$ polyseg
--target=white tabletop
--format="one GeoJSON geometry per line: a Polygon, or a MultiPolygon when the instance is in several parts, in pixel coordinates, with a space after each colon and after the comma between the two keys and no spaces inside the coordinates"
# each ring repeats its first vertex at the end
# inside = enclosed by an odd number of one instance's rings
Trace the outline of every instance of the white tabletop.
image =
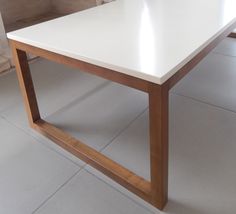
{"type": "Polygon", "coordinates": [[[30,27],[16,31],[7,34],[8,38],[25,43],[80,60],[127,74],[156,83],[162,84],[176,72],[215,38],[236,21],[236,0],[117,0],[111,3],[66,16],[30,27]]]}

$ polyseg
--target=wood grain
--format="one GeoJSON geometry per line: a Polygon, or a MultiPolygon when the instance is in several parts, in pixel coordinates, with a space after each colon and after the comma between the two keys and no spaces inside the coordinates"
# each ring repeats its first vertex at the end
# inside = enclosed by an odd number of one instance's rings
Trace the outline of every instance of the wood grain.
{"type": "Polygon", "coordinates": [[[236,32],[233,32],[229,34],[229,37],[234,38],[236,38],[236,32]]]}
{"type": "Polygon", "coordinates": [[[151,164],[150,162],[151,168],[151,202],[154,206],[160,208],[158,209],[163,209],[166,204],[168,200],[168,133],[168,129],[169,91],[168,86],[164,85],[160,86],[155,84],[149,84],[149,106],[150,140],[150,156],[151,164]]]}
{"type": "MultiPolygon", "coordinates": [[[[56,143],[81,159],[99,170],[120,184],[148,202],[150,202],[151,183],[147,181],[134,173],[115,162],[88,146],[59,129],[43,120],[40,117],[35,93],[28,63],[26,56],[23,45],[13,41],[10,41],[15,60],[17,73],[24,101],[30,124],[33,128],[54,141],[56,143]]],[[[118,82],[121,81],[125,83],[133,85],[140,88],[138,80],[136,83],[135,79],[129,83],[129,79],[126,79],[127,77],[123,75],[117,76],[115,74],[115,78],[118,78],[118,82]]],[[[65,64],[68,64],[72,63],[73,66],[80,66],[81,63],[77,64],[69,58],[69,61],[65,60],[59,56],[54,54],[52,56],[48,53],[51,57],[55,57],[57,62],[58,61],[65,64]]],[[[109,71],[102,71],[102,68],[92,67],[96,70],[93,72],[97,73],[108,78],[112,76],[108,75],[109,71]]],[[[44,56],[47,58],[47,55],[44,56]]]]}
{"type": "Polygon", "coordinates": [[[121,73],[105,68],[88,63],[68,57],[55,53],[35,47],[12,40],[10,40],[10,43],[13,43],[16,48],[27,52],[47,59],[49,60],[76,68],[80,69],[83,72],[87,72],[101,77],[130,87],[146,92],[148,92],[149,82],[144,80],[121,73]]]}
{"type": "Polygon", "coordinates": [[[24,101],[24,103],[28,117],[29,122],[31,126],[32,126],[34,122],[40,119],[40,115],[37,102],[36,96],[32,79],[30,71],[26,53],[25,52],[21,50],[17,50],[14,45],[14,44],[11,43],[13,56],[16,68],[16,71],[21,91],[24,101]]]}
{"type": "Polygon", "coordinates": [[[127,169],[126,169],[97,151],[79,141],[68,134],[59,129],[43,120],[37,120],[32,127],[44,135],[51,139],[66,150],[78,157],[95,168],[99,170],[120,184],[136,194],[145,200],[149,202],[150,200],[150,183],[127,169]]]}

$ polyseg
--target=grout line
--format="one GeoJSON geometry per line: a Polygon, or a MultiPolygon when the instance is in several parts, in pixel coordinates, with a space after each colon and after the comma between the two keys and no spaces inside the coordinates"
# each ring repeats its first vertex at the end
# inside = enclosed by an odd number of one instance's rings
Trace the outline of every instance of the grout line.
{"type": "MultiPolygon", "coordinates": [[[[136,204],[149,212],[154,214],[154,212],[153,212],[145,206],[140,203],[131,197],[127,195],[118,189],[107,182],[101,178],[90,172],[86,169],[87,163],[85,163],[77,172],[62,185],[50,196],[38,207],[31,213],[34,214],[44,205],[52,198],[56,195],[57,191],[58,192],[67,184],[77,175],[82,171],[84,170],[85,171],[111,188],[130,200],[136,204]]],[[[102,151],[109,145],[122,133],[129,127],[142,115],[143,115],[148,108],[147,106],[143,111],[139,114],[126,126],[112,138],[108,144],[98,151],[102,151]]]]}
{"type": "Polygon", "coordinates": [[[105,150],[109,145],[111,145],[114,140],[118,137],[127,129],[142,115],[146,112],[149,107],[146,107],[142,112],[138,114],[135,118],[122,129],[109,141],[106,145],[99,150],[101,152],[105,150]]]}
{"type": "MultiPolygon", "coordinates": [[[[120,190],[108,182],[104,179],[100,178],[98,175],[94,174],[88,170],[86,168],[87,165],[93,168],[93,167],[88,164],[86,164],[83,166],[83,170],[85,170],[85,171],[101,181],[102,182],[109,186],[111,188],[123,195],[125,197],[129,199],[136,204],[143,208],[149,212],[154,214],[154,212],[152,211],[146,206],[134,199],[130,196],[120,190]]],[[[111,145],[116,138],[120,135],[127,129],[140,117],[150,108],[148,107],[147,107],[139,114],[124,128],[116,135],[114,136],[110,142],[101,149],[98,151],[101,152],[105,150],[105,148],[106,148],[111,145]]],[[[98,172],[103,174],[106,178],[107,177],[106,175],[99,171],[98,172]]],[[[94,170],[98,170],[96,169],[94,168],[94,170]]],[[[119,185],[121,184],[116,183],[119,185]]],[[[129,193],[133,194],[132,192],[129,193]]],[[[109,176],[108,179],[110,179],[109,176]]],[[[140,200],[142,200],[141,197],[140,200]]],[[[145,200],[144,202],[146,203],[145,200]]],[[[122,188],[124,188],[123,186],[122,188]]]]}
{"type": "MultiPolygon", "coordinates": [[[[102,182],[114,190],[118,192],[123,196],[127,198],[136,204],[149,212],[154,214],[154,212],[149,209],[148,208],[137,201],[130,196],[124,193],[120,190],[115,187],[106,181],[92,173],[85,168],[85,166],[83,166],[65,182],[52,194],[39,205],[31,214],[34,214],[41,208],[61,190],[76,176],[83,171],[84,171],[102,182]]],[[[132,192],[131,194],[133,194],[132,192]]]]}
{"type": "Polygon", "coordinates": [[[236,111],[230,110],[232,109],[228,109],[224,107],[223,107],[213,104],[209,103],[205,101],[203,101],[199,99],[184,95],[180,94],[176,92],[169,92],[174,95],[175,95],[189,99],[190,99],[196,102],[202,103],[209,106],[217,108],[221,110],[222,110],[232,113],[236,114],[236,111]]]}
{"type": "Polygon", "coordinates": [[[13,103],[6,106],[2,109],[0,111],[0,115],[2,115],[2,113],[15,106],[19,104],[19,105],[22,104],[22,101],[18,100],[19,101],[14,101],[13,103]]]}
{"type": "Polygon", "coordinates": [[[53,193],[49,196],[35,209],[33,209],[35,210],[31,213],[34,214],[42,207],[51,199],[57,194],[55,193],[57,193],[64,187],[77,175],[82,171],[83,167],[82,167],[74,174],[65,182],[53,193]]]}
{"type": "Polygon", "coordinates": [[[67,184],[77,175],[84,169],[85,165],[81,166],[75,163],[71,160],[60,153],[56,151],[52,148],[49,147],[45,145],[41,142],[35,137],[30,134],[24,129],[21,127],[19,127],[8,120],[1,115],[0,114],[0,118],[1,118],[9,124],[13,126],[29,136],[33,138],[42,145],[46,147],[56,153],[65,158],[76,165],[76,166],[80,168],[70,177],[69,177],[67,181],[66,181],[59,187],[58,188],[55,192],[48,197],[33,211],[32,214],[36,213],[43,205],[47,203],[48,199],[49,200],[58,192],[67,184]]]}
{"type": "MultiPolygon", "coordinates": [[[[83,165],[85,164],[81,165],[79,164],[74,161],[65,155],[56,150],[48,145],[47,146],[47,142],[43,143],[42,141],[47,141],[48,140],[50,144],[54,144],[60,148],[62,148],[56,144],[52,141],[53,142],[50,142],[51,140],[45,137],[47,139],[45,140],[42,137],[42,140],[41,140],[35,136],[36,135],[30,133],[31,129],[30,127],[26,127],[26,129],[22,127],[21,126],[16,124],[12,122],[6,118],[4,116],[0,115],[1,118],[9,124],[13,126],[18,129],[18,130],[23,132],[25,134],[32,138],[43,146],[55,153],[69,161],[79,167],[85,166],[83,165]],[[30,129],[27,130],[27,128],[28,128],[30,129]]],[[[36,134],[38,134],[37,131],[36,134]]],[[[73,155],[70,153],[69,153],[69,154],[73,155]]],[[[62,149],[64,150],[63,147],[62,149]]],[[[67,152],[66,149],[65,151],[67,152]]]]}
{"type": "MultiPolygon", "coordinates": [[[[111,145],[114,140],[120,135],[135,122],[139,117],[145,113],[145,111],[150,107],[147,107],[139,114],[128,124],[121,130],[110,140],[109,140],[107,144],[97,151],[100,152],[102,155],[102,151],[106,150],[104,149],[106,148],[110,145],[111,145]]],[[[83,162],[84,162],[82,166],[80,167],[84,167],[83,168],[87,166],[91,166],[90,165],[78,158],[80,160],[83,162]]],[[[73,162],[72,159],[71,161],[73,162]]]]}
{"type": "MultiPolygon", "coordinates": [[[[136,204],[148,211],[151,212],[146,206],[144,206],[133,199],[129,196],[119,190],[108,183],[104,180],[93,174],[87,170],[86,169],[87,163],[83,164],[85,165],[79,166],[81,167],[78,172],[77,172],[68,180],[60,187],[58,188],[56,192],[55,192],[50,196],[37,208],[31,213],[34,214],[54,196],[55,196],[57,192],[59,192],[62,188],[68,184],[70,180],[74,177],[80,172],[83,170],[87,172],[91,175],[98,179],[113,189],[121,194],[127,198],[128,198],[136,204]]],[[[136,121],[141,115],[145,113],[145,111],[149,108],[147,107],[139,114],[126,126],[112,138],[108,144],[98,151],[100,151],[100,152],[106,148],[109,145],[122,133],[136,121]]]]}
{"type": "MultiPolygon", "coordinates": [[[[149,209],[145,206],[140,203],[136,200],[134,199],[130,196],[126,194],[111,184],[105,180],[94,174],[85,168],[82,169],[99,180],[114,190],[118,192],[125,197],[129,199],[136,204],[143,208],[149,212],[154,214],[154,212],[149,209]]],[[[123,188],[132,194],[136,196],[136,195],[125,188],[121,186],[123,188]]],[[[113,182],[114,182],[119,185],[120,185],[120,184],[116,182],[111,179],[112,181],[113,182]]],[[[148,203],[143,200],[144,199],[139,198],[146,203],[148,203]]],[[[110,178],[103,174],[105,176],[109,179],[110,179],[110,178]]],[[[100,172],[99,170],[98,172],[100,172]]]]}
{"type": "Polygon", "coordinates": [[[112,83],[109,81],[105,81],[105,82],[100,85],[99,85],[90,91],[89,91],[80,97],[74,100],[57,110],[51,114],[45,117],[48,118],[52,116],[65,110],[65,109],[69,109],[72,106],[79,103],[88,98],[88,96],[90,96],[97,92],[97,91],[102,89],[106,87],[110,84],[112,83]]]}
{"type": "MultiPolygon", "coordinates": [[[[109,140],[107,144],[97,151],[100,152],[102,155],[102,151],[104,151],[107,147],[111,145],[114,140],[119,136],[128,128],[142,115],[146,112],[145,111],[150,107],[146,107],[142,112],[138,114],[135,118],[122,129],[110,140],[109,140]]],[[[90,165],[83,161],[85,163],[81,166],[83,167],[90,166],[90,165]]]]}
{"type": "Polygon", "coordinates": [[[215,55],[220,55],[233,58],[236,58],[236,54],[235,56],[233,55],[234,56],[227,54],[226,54],[216,51],[212,51],[211,53],[215,55]]]}

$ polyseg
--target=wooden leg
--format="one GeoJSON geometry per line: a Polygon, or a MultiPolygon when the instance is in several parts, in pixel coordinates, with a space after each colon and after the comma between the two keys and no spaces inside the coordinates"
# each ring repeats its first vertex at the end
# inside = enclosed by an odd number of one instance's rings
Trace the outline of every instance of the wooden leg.
{"type": "Polygon", "coordinates": [[[156,84],[150,84],[149,91],[149,109],[150,131],[150,152],[151,158],[150,156],[151,164],[151,202],[154,206],[160,208],[158,209],[163,209],[168,199],[168,91],[168,87],[164,86],[154,85],[156,84]]]}
{"type": "MultiPolygon", "coordinates": [[[[31,127],[53,140],[56,143],[65,149],[99,170],[120,184],[159,209],[163,209],[168,199],[168,95],[169,87],[165,84],[160,86],[156,84],[144,81],[138,80],[134,78],[124,76],[120,74],[114,78],[113,74],[109,71],[104,71],[101,69],[94,68],[97,73],[102,76],[104,72],[107,79],[114,80],[144,91],[149,93],[149,107],[150,129],[150,145],[151,167],[151,182],[145,180],[139,176],[90,147],[61,130],[41,119],[39,111],[34,88],[25,50],[19,50],[16,45],[18,44],[12,41],[12,50],[15,62],[19,82],[28,116],[31,127]]],[[[79,68],[78,62],[65,57],[50,53],[51,55],[51,59],[55,59],[59,58],[62,62],[67,61],[67,65],[71,64],[79,68]]]]}
{"type": "Polygon", "coordinates": [[[12,51],[16,68],[18,78],[21,90],[23,97],[26,110],[28,115],[28,119],[31,126],[33,126],[34,122],[40,119],[40,115],[36,98],[35,92],[31,75],[28,62],[26,53],[24,51],[16,49],[12,44],[12,51]]]}
{"type": "Polygon", "coordinates": [[[234,32],[232,32],[229,36],[229,37],[234,38],[236,38],[236,31],[234,32]]]}

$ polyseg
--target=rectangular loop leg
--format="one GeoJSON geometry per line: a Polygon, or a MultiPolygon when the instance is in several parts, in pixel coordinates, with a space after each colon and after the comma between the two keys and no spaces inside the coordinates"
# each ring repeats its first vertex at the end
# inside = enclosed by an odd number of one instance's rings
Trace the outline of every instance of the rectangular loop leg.
{"type": "MultiPolygon", "coordinates": [[[[56,143],[78,157],[105,174],[149,203],[159,209],[163,209],[168,199],[168,92],[170,88],[168,84],[159,85],[120,74],[114,76],[112,71],[94,66],[87,66],[89,71],[105,78],[149,93],[149,98],[150,137],[151,177],[151,182],[147,181],[120,165],[79,141],[71,136],[45,121],[41,120],[36,97],[32,79],[27,59],[26,51],[30,51],[27,48],[22,50],[13,40],[12,43],[12,50],[16,66],[18,78],[29,120],[31,127],[32,127],[44,135],[50,138],[56,143]]],[[[42,52],[45,57],[65,64],[72,65],[79,68],[82,62],[49,52],[39,49],[39,52],[42,52]]],[[[37,52],[38,48],[34,48],[37,52]]]]}
{"type": "Polygon", "coordinates": [[[150,149],[151,171],[151,202],[156,208],[163,209],[168,199],[168,91],[168,87],[164,85],[162,86],[157,85],[153,84],[150,84],[149,91],[149,109],[150,131],[150,149]]]}
{"type": "Polygon", "coordinates": [[[23,96],[25,108],[26,108],[29,122],[31,126],[32,126],[34,122],[40,119],[40,115],[39,111],[36,97],[32,79],[28,62],[26,52],[16,49],[12,43],[12,51],[16,68],[16,72],[18,77],[19,84],[21,89],[21,92],[23,96]]]}

